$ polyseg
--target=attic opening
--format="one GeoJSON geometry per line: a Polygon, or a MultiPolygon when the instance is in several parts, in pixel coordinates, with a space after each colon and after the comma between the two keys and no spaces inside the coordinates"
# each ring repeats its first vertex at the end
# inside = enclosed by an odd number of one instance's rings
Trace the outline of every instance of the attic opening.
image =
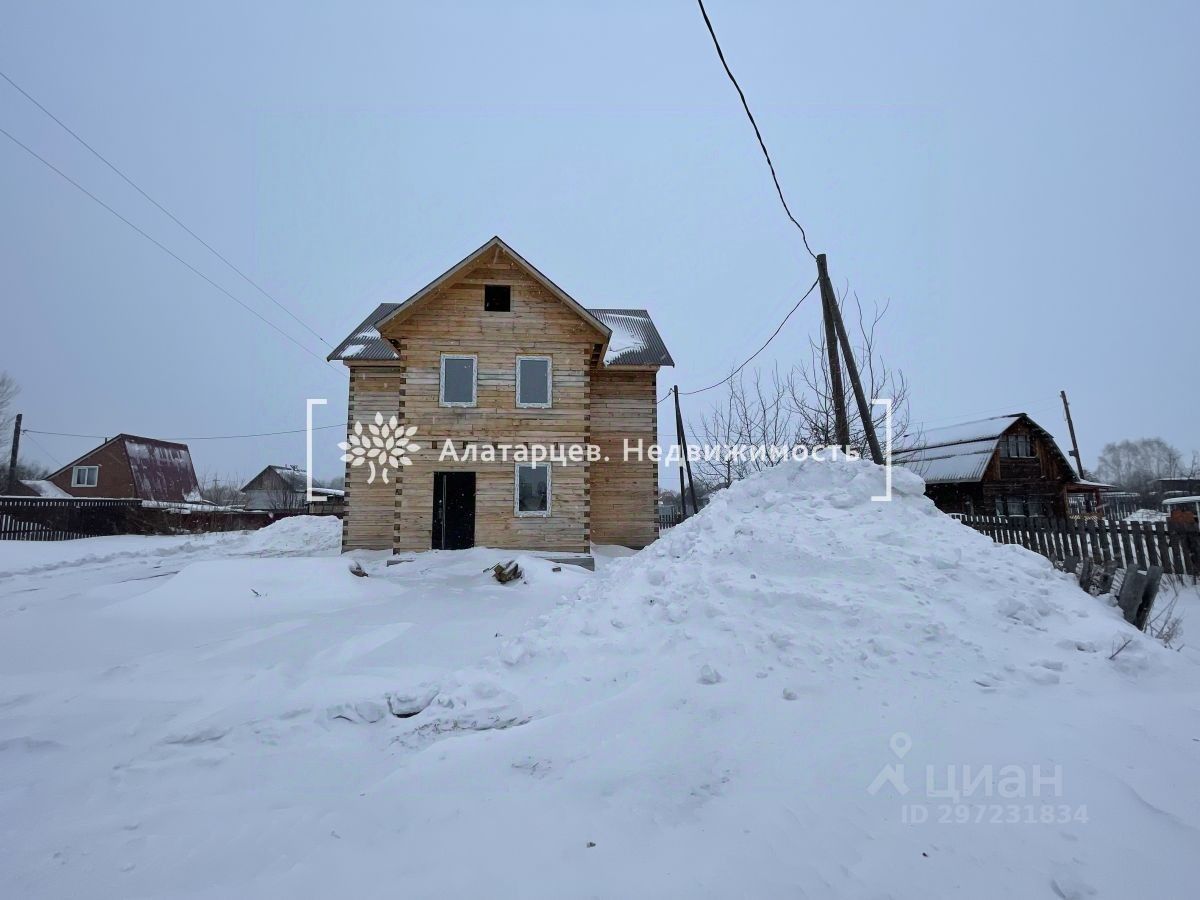
{"type": "Polygon", "coordinates": [[[511,312],[511,285],[496,285],[490,284],[484,286],[484,308],[486,312],[511,312]]]}

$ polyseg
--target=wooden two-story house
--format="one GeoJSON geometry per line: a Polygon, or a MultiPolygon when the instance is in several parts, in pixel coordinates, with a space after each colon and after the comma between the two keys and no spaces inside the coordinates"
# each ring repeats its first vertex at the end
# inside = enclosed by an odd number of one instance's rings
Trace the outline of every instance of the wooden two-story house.
{"type": "Polygon", "coordinates": [[[391,466],[385,481],[379,466],[347,463],[343,549],[389,549],[400,552],[480,546],[584,554],[594,542],[643,547],[657,537],[658,464],[648,456],[625,458],[625,441],[648,448],[657,442],[657,370],[674,364],[645,309],[586,309],[496,236],[405,301],[379,305],[329,357],[349,367],[348,442],[360,426],[368,437],[377,413],[389,430],[393,416],[417,450],[403,453],[403,464],[391,466]],[[555,451],[559,462],[532,462],[534,445],[555,451]]]}
{"type": "Polygon", "coordinates": [[[914,447],[895,453],[894,461],[924,477],[927,494],[942,511],[955,514],[1015,517],[1058,517],[1097,510],[1102,485],[1081,480],[1051,435],[1023,412],[923,431],[914,447]]]}

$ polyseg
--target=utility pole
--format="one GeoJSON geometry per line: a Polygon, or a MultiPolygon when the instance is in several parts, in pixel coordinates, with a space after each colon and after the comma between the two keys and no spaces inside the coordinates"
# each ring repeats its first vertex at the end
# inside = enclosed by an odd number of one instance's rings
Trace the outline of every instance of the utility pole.
{"type": "MultiPolygon", "coordinates": [[[[873,462],[879,465],[884,465],[885,460],[876,434],[873,419],[873,412],[865,395],[851,345],[848,338],[839,306],[834,301],[830,308],[845,362],[854,393],[861,421],[873,462]]],[[[827,270],[825,276],[828,282],[827,270]]]]}
{"type": "Polygon", "coordinates": [[[22,427],[22,414],[18,413],[15,417],[10,459],[8,470],[6,485],[6,493],[12,494],[16,480],[16,472],[19,450],[19,446],[22,427]]]}
{"type": "Polygon", "coordinates": [[[680,468],[681,506],[682,517],[686,519],[686,505],[683,492],[684,486],[684,467],[686,466],[688,484],[693,514],[698,513],[698,508],[693,479],[687,452],[687,445],[684,430],[680,404],[678,387],[676,384],[673,388],[676,418],[678,444],[683,457],[683,464],[680,468]]]}
{"type": "Polygon", "coordinates": [[[828,274],[825,254],[818,254],[816,258],[821,296],[831,391],[833,395],[835,418],[835,442],[844,449],[848,448],[850,443],[848,423],[845,404],[845,396],[838,350],[838,342],[834,320],[836,301],[828,274]]]}
{"type": "Polygon", "coordinates": [[[1072,443],[1072,449],[1071,454],[1075,459],[1078,472],[1080,478],[1086,478],[1086,474],[1082,462],[1067,396],[1064,389],[1060,393],[1072,443]]]}

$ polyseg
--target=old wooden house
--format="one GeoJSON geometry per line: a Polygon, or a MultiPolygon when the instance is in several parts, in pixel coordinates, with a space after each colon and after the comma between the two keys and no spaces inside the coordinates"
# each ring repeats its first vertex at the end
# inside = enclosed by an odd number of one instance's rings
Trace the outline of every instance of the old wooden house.
{"type": "Polygon", "coordinates": [[[315,500],[310,501],[307,471],[295,465],[268,465],[239,489],[245,496],[244,510],[275,513],[304,511],[319,514],[336,514],[342,512],[342,500],[345,493],[341,490],[313,485],[310,491],[315,500]]]}
{"type": "Polygon", "coordinates": [[[383,474],[373,454],[367,466],[347,461],[343,547],[413,551],[484,546],[585,554],[592,542],[642,547],[657,537],[658,464],[648,456],[625,459],[625,441],[647,448],[657,441],[656,371],[674,364],[646,310],[585,308],[496,236],[405,301],[379,305],[330,356],[350,368],[348,441],[362,428],[369,444],[377,413],[392,440],[394,416],[406,442],[417,446],[383,474]],[[556,452],[559,463],[533,462],[535,446],[556,452]]]}
{"type": "MultiPolygon", "coordinates": [[[[90,498],[125,498],[138,499],[151,504],[182,504],[203,502],[188,446],[185,444],[120,433],[48,476],[46,480],[58,490],[72,497],[90,498]]],[[[45,490],[38,490],[40,496],[54,496],[45,490]]]]}
{"type": "Polygon", "coordinates": [[[943,512],[968,515],[1031,516],[1061,516],[1096,511],[1100,489],[1107,486],[1081,480],[1051,435],[1023,412],[924,431],[916,447],[895,453],[895,461],[925,478],[927,494],[943,512]]]}

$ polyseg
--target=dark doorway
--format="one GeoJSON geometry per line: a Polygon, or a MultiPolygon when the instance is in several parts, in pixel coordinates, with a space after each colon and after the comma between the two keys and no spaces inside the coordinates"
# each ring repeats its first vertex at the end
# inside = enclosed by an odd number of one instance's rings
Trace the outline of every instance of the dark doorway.
{"type": "Polygon", "coordinates": [[[476,476],[474,472],[434,472],[434,482],[432,548],[452,550],[469,548],[474,546],[476,476]]]}

